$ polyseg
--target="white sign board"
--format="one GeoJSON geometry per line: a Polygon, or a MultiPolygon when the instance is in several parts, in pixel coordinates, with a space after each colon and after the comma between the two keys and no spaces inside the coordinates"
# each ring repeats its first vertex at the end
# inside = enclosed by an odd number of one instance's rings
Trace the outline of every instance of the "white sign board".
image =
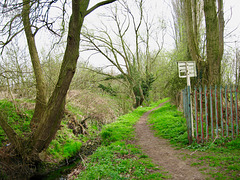
{"type": "Polygon", "coordinates": [[[189,76],[190,77],[195,77],[197,76],[196,71],[196,65],[195,61],[178,61],[180,62],[176,62],[178,63],[179,75],[180,78],[186,78],[187,76],[187,72],[189,76]]]}

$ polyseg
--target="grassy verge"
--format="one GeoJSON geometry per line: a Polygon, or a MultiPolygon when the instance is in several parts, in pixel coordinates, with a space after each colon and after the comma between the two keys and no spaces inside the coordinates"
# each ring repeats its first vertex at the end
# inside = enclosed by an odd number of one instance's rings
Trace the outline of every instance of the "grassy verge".
{"type": "MultiPolygon", "coordinates": [[[[72,129],[67,128],[68,119],[64,118],[61,123],[61,130],[58,131],[55,138],[51,143],[49,147],[46,152],[44,152],[40,155],[43,160],[51,160],[51,162],[58,163],[73,156],[78,153],[81,147],[83,142],[86,142],[90,137],[93,131],[89,131],[90,135],[86,136],[79,135],[79,137],[77,137],[73,134],[72,129]]],[[[28,136],[31,131],[30,127],[30,123],[34,110],[34,102],[24,99],[20,99],[22,100],[18,100],[14,103],[8,100],[0,100],[0,111],[7,117],[6,121],[14,130],[17,134],[23,138],[28,136]]],[[[6,135],[0,125],[0,147],[8,146],[9,142],[6,135]]],[[[76,116],[82,113],[78,109],[70,106],[68,106],[69,110],[76,116]]]]}
{"type": "Polygon", "coordinates": [[[240,179],[240,138],[233,140],[229,138],[221,138],[217,139],[213,142],[209,142],[204,144],[200,144],[194,143],[189,147],[187,137],[186,121],[183,117],[183,114],[177,110],[177,108],[169,103],[165,104],[165,105],[151,113],[149,117],[149,123],[152,124],[152,127],[155,131],[157,136],[160,136],[170,140],[171,143],[178,147],[185,148],[189,149],[193,151],[192,155],[186,155],[186,157],[198,160],[191,165],[196,166],[203,171],[207,170],[210,175],[215,179],[240,179]],[[202,152],[200,153],[194,153],[196,152],[202,152]]]}
{"type": "Polygon", "coordinates": [[[135,110],[131,113],[120,117],[116,122],[109,124],[103,127],[101,134],[102,140],[102,146],[98,148],[96,152],[91,156],[82,165],[84,170],[79,174],[78,179],[143,179],[161,179],[166,177],[165,173],[160,173],[158,168],[153,164],[149,158],[145,155],[134,145],[127,143],[134,139],[134,128],[133,126],[144,113],[153,108],[158,106],[162,102],[166,101],[166,99],[158,102],[151,105],[151,107],[140,107],[135,110]]]}
{"type": "MultiPolygon", "coordinates": [[[[19,136],[23,137],[29,133],[30,132],[30,128],[29,126],[31,118],[33,114],[33,110],[29,110],[28,106],[26,104],[28,103],[24,101],[19,101],[15,103],[17,107],[15,107],[14,103],[10,101],[6,100],[0,100],[0,110],[4,117],[7,117],[6,122],[7,120],[7,123],[11,125],[11,126],[14,130],[19,136]],[[21,106],[21,110],[20,108],[21,106]]],[[[3,130],[0,125],[0,148],[1,146],[5,146],[9,143],[5,134],[3,130]]]]}

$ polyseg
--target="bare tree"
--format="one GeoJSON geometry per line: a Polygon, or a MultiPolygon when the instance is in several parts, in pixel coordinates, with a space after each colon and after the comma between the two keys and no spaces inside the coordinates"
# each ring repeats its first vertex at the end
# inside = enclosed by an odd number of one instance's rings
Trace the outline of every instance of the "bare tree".
{"type": "MultiPolygon", "coordinates": [[[[1,86],[3,91],[8,89],[8,93],[10,89],[13,93],[17,93],[19,96],[23,96],[23,95],[27,96],[34,93],[34,88],[32,92],[28,89],[34,85],[34,83],[33,74],[31,66],[28,65],[32,65],[26,61],[29,59],[27,59],[26,52],[21,50],[17,42],[18,41],[12,41],[14,42],[10,43],[8,47],[6,47],[4,56],[1,56],[0,63],[0,75],[1,79],[0,86],[0,88],[1,86]],[[12,86],[8,86],[8,84],[10,85],[12,86]]],[[[9,97],[8,95],[5,97],[9,97]]]]}
{"type": "MultiPolygon", "coordinates": [[[[162,48],[162,41],[157,33],[165,31],[159,28],[156,29],[156,24],[160,24],[160,22],[153,21],[147,13],[144,8],[146,2],[143,0],[137,0],[133,1],[134,9],[130,7],[129,1],[123,0],[110,9],[111,12],[106,17],[114,23],[114,28],[108,28],[106,24],[103,24],[103,28],[100,28],[93,31],[87,30],[83,33],[85,44],[82,46],[84,51],[93,51],[102,54],[120,73],[124,81],[123,81],[129,92],[128,93],[133,101],[134,107],[140,106],[147,97],[154,78],[151,70],[162,48]],[[156,50],[151,52],[152,45],[156,46],[156,50]]],[[[111,77],[114,78],[118,78],[121,76],[111,77]]]]}
{"type": "MultiPolygon", "coordinates": [[[[37,93],[36,98],[36,103],[34,115],[32,121],[32,133],[26,138],[20,137],[9,125],[6,120],[7,118],[1,111],[0,116],[0,124],[12,144],[12,145],[23,161],[32,162],[39,161],[39,153],[48,147],[55,135],[62,119],[65,105],[65,98],[76,69],[76,66],[79,55],[80,33],[85,17],[96,9],[104,5],[114,2],[116,0],[108,0],[102,1],[89,8],[90,0],[72,0],[71,7],[71,11],[72,13],[68,25],[67,43],[57,83],[49,99],[46,97],[46,84],[44,80],[41,64],[36,46],[35,37],[36,33],[42,28],[45,27],[53,33],[56,34],[60,34],[54,28],[54,23],[57,19],[50,19],[50,11],[51,9],[57,1],[49,1],[51,0],[41,1],[24,0],[22,1],[6,1],[1,6],[2,15],[6,17],[4,21],[1,21],[1,32],[6,38],[0,41],[3,49],[13,38],[17,37],[23,31],[25,32],[28,48],[36,79],[36,89],[37,93]]],[[[66,1],[65,0],[61,7],[63,12],[62,19],[64,17],[66,1]]],[[[60,32],[61,28],[57,30],[60,32]]]]}

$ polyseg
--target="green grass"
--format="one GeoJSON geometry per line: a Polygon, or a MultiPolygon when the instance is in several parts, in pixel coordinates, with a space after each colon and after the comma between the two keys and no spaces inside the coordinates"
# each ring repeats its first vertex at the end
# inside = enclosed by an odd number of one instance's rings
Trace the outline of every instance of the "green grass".
{"type": "MultiPolygon", "coordinates": [[[[68,119],[64,118],[61,123],[62,128],[58,131],[54,140],[50,144],[44,157],[50,156],[54,162],[59,162],[69,158],[75,155],[80,150],[83,141],[84,143],[90,137],[82,136],[77,137],[73,134],[72,130],[67,128],[68,119]]],[[[22,137],[27,136],[30,132],[30,123],[34,110],[32,109],[28,109],[29,106],[32,105],[33,101],[27,100],[22,100],[16,100],[17,107],[18,105],[19,112],[17,112],[13,102],[6,100],[0,100],[0,109],[4,114],[9,125],[13,128],[16,133],[22,137]],[[27,107],[22,106],[23,103],[27,107]]],[[[0,147],[4,146],[8,143],[7,137],[0,125],[0,147]]],[[[82,113],[77,109],[72,106],[68,106],[70,111],[77,116],[82,113]]]]}
{"type": "Polygon", "coordinates": [[[140,180],[149,179],[162,179],[167,177],[164,173],[160,173],[158,169],[145,154],[142,153],[135,145],[126,143],[134,139],[134,130],[133,126],[145,112],[157,106],[162,102],[166,101],[168,99],[165,99],[151,105],[151,107],[140,107],[133,111],[132,113],[119,117],[117,121],[113,123],[107,125],[103,127],[101,134],[102,140],[102,146],[98,148],[96,152],[88,158],[87,162],[83,163],[85,170],[79,174],[78,179],[90,180],[95,179],[112,179],[116,180],[127,179],[142,179],[140,180]]]}
{"type": "Polygon", "coordinates": [[[101,146],[91,157],[85,165],[86,169],[79,174],[78,179],[87,179],[91,180],[98,179],[117,179],[121,180],[122,179],[144,179],[148,180],[149,179],[162,179],[164,176],[160,173],[156,171],[159,169],[155,167],[155,165],[151,163],[150,159],[142,155],[141,151],[134,146],[135,145],[127,144],[124,142],[117,141],[107,146],[101,146]]]}
{"type": "Polygon", "coordinates": [[[161,103],[166,101],[168,99],[164,99],[150,105],[152,106],[149,107],[140,107],[134,110],[133,112],[119,117],[117,121],[108,125],[104,126],[101,132],[101,136],[103,140],[103,144],[107,144],[106,145],[113,142],[123,140],[130,140],[134,138],[134,130],[133,126],[139,119],[144,113],[156,107],[161,103]]]}
{"type": "Polygon", "coordinates": [[[214,179],[240,179],[240,137],[233,140],[230,138],[221,138],[217,139],[213,142],[209,142],[202,144],[198,144],[194,142],[192,145],[188,145],[186,122],[182,112],[177,111],[177,108],[169,103],[166,103],[165,105],[156,110],[150,114],[149,118],[149,122],[155,131],[156,135],[170,140],[171,143],[177,147],[186,148],[200,153],[193,153],[193,155],[186,155],[187,158],[195,158],[199,162],[192,163],[192,166],[196,166],[205,171],[214,179]],[[206,164],[209,168],[205,168],[206,164]]]}
{"type": "MultiPolygon", "coordinates": [[[[11,126],[19,136],[23,137],[28,133],[30,132],[30,128],[29,126],[31,118],[33,114],[33,110],[26,109],[22,108],[21,107],[20,112],[17,112],[13,102],[6,100],[0,100],[0,110],[3,114],[4,117],[8,124],[12,125],[11,126]]],[[[6,145],[7,141],[7,138],[3,130],[0,125],[0,146],[6,145]]],[[[20,104],[24,102],[18,102],[20,104]]]]}
{"type": "MultiPolygon", "coordinates": [[[[78,137],[74,135],[73,130],[68,128],[68,120],[70,120],[66,117],[62,119],[61,126],[61,130],[58,131],[56,135],[54,140],[51,142],[47,150],[47,153],[54,161],[58,163],[64,160],[66,160],[74,156],[79,152],[81,148],[83,143],[90,139],[91,137],[90,135],[93,135],[95,130],[91,129],[89,132],[89,136],[87,136],[80,134],[78,137]]],[[[69,105],[68,104],[67,109],[69,111],[78,118],[80,118],[77,116],[81,115],[81,113],[79,109],[69,105]]]]}
{"type": "Polygon", "coordinates": [[[60,161],[64,159],[67,159],[73,156],[78,152],[79,152],[80,149],[82,145],[83,144],[79,141],[78,141],[75,139],[66,138],[61,144],[58,140],[59,139],[56,139],[52,141],[50,146],[47,151],[48,151],[49,155],[50,153],[54,159],[60,161]]]}
{"type": "Polygon", "coordinates": [[[172,105],[171,105],[170,101],[169,103],[167,103],[150,114],[149,119],[149,123],[152,124],[152,128],[157,131],[154,133],[158,136],[160,136],[170,140],[171,143],[181,145],[188,145],[187,130],[185,123],[186,121],[183,117],[181,112],[177,111],[176,106],[172,105]]]}

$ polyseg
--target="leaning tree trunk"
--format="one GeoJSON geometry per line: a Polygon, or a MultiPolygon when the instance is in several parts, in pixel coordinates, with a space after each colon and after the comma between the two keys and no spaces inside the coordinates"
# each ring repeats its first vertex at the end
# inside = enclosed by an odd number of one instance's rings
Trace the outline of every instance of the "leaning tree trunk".
{"type": "Polygon", "coordinates": [[[63,116],[65,105],[65,101],[66,95],[75,72],[79,55],[80,35],[81,30],[85,16],[90,13],[97,8],[106,4],[114,2],[116,0],[108,0],[100,2],[88,10],[89,0],[72,0],[72,14],[70,18],[68,34],[67,43],[59,76],[58,81],[52,94],[48,102],[47,107],[44,114],[44,118],[42,120],[39,124],[38,127],[34,133],[30,144],[31,150],[30,154],[34,157],[48,147],[50,143],[54,137],[56,133],[59,128],[63,116]]]}
{"type": "Polygon", "coordinates": [[[30,0],[23,0],[23,5],[22,16],[24,28],[24,30],[28,44],[29,52],[31,59],[33,67],[35,78],[36,76],[36,103],[34,113],[31,122],[32,129],[34,129],[43,117],[46,106],[47,101],[46,96],[46,87],[42,70],[37,50],[33,33],[32,34],[30,19],[29,14],[30,16],[30,0]]]}
{"type": "Polygon", "coordinates": [[[58,129],[63,116],[65,101],[66,94],[69,88],[72,79],[76,69],[77,62],[79,55],[80,33],[84,18],[85,13],[87,9],[89,1],[85,1],[73,0],[72,5],[72,10],[73,10],[69,25],[69,30],[67,42],[67,46],[65,52],[62,65],[60,72],[59,79],[54,90],[50,99],[47,105],[47,107],[43,121],[40,122],[39,126],[34,134],[32,144],[32,154],[39,153],[44,149],[47,148],[50,143],[54,137],[58,129]]]}

